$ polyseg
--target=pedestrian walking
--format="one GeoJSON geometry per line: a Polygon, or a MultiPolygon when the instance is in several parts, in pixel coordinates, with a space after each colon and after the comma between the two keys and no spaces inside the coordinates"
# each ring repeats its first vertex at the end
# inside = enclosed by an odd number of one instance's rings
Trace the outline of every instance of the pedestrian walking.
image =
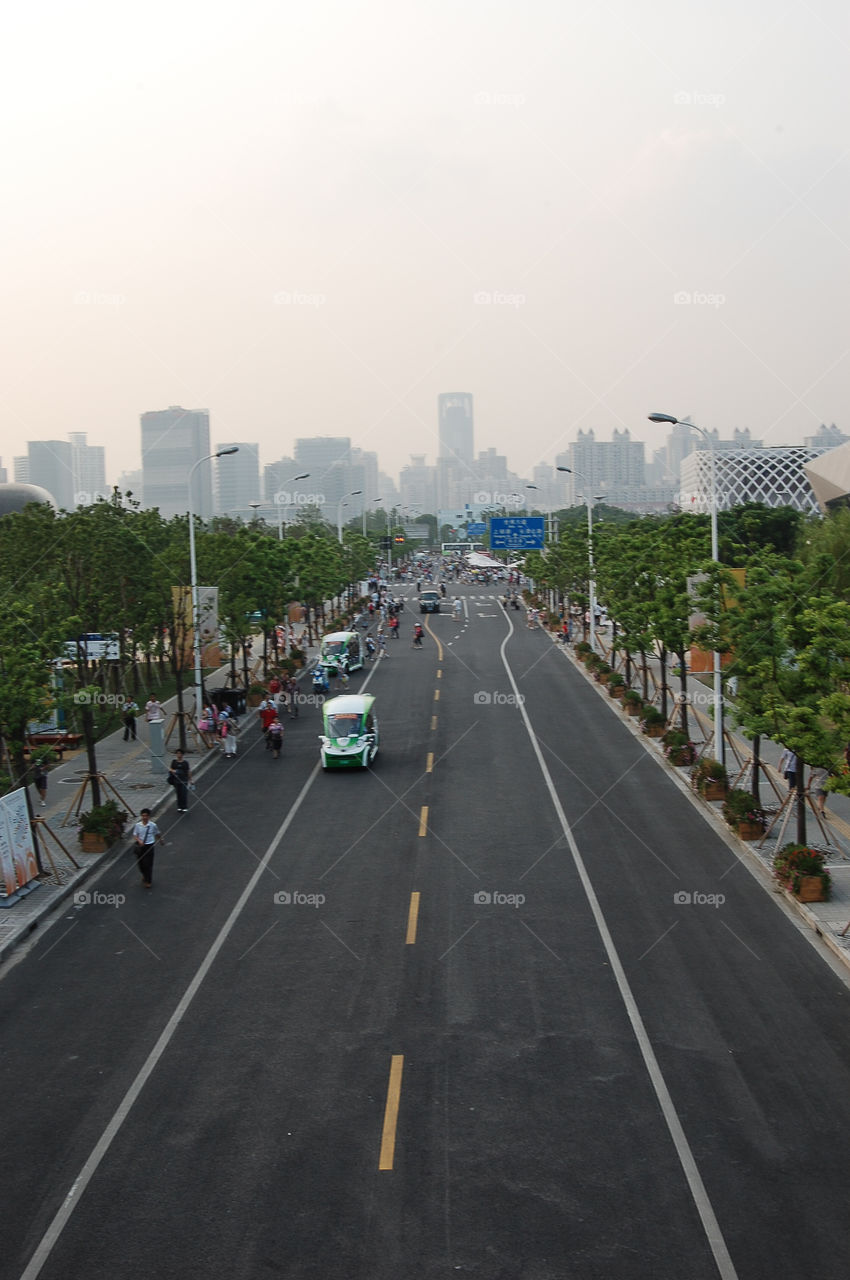
{"type": "Polygon", "coordinates": [[[39,803],[41,807],[46,807],[46,802],[47,784],[48,780],[46,767],[42,762],[38,762],[35,767],[35,772],[33,781],[40,798],[39,803]]]}
{"type": "Polygon", "coordinates": [[[424,633],[422,626],[417,622],[414,627],[413,634],[413,640],[412,647],[418,648],[422,648],[422,645],[424,633]]]}
{"type": "Polygon", "coordinates": [[[797,780],[798,760],[796,753],[785,747],[779,763],[779,770],[787,781],[789,790],[790,791],[795,789],[797,780]]]}
{"type": "Polygon", "coordinates": [[[399,638],[399,622],[398,618],[395,614],[390,618],[389,625],[390,633],[393,639],[398,640],[399,638]]]}
{"type": "Polygon", "coordinates": [[[165,717],[162,706],[156,696],[152,695],[145,705],[145,718],[148,723],[163,722],[165,717]]]}
{"type": "Polygon", "coordinates": [[[268,748],[268,740],[267,733],[271,722],[277,718],[277,712],[274,700],[267,697],[264,697],[259,706],[258,711],[262,734],[266,737],[266,745],[268,748]]]}
{"type": "Polygon", "coordinates": [[[275,718],[269,725],[267,734],[268,740],[268,744],[271,748],[274,759],[278,759],[282,745],[284,729],[279,719],[275,718]]]}
{"type": "Polygon", "coordinates": [[[146,889],[152,887],[152,877],[156,844],[160,834],[158,827],[150,818],[150,810],[146,808],[141,811],[139,822],[134,825],[133,832],[136,848],[137,865],[141,875],[143,885],[146,889]]]}
{"type": "Polygon", "coordinates": [[[824,815],[826,806],[826,782],[830,775],[829,767],[814,767],[810,774],[809,789],[814,798],[815,805],[819,814],[824,815]]]}
{"type": "Polygon", "coordinates": [[[229,713],[223,713],[220,722],[220,735],[224,744],[224,752],[225,756],[235,756],[237,749],[238,724],[235,718],[229,713]]]}
{"type": "Polygon", "coordinates": [[[126,697],[122,709],[122,715],[124,727],[124,731],[123,740],[126,742],[131,739],[135,741],[137,737],[136,722],[136,717],[139,712],[139,708],[133,699],[126,697]]]}
{"type": "Polygon", "coordinates": [[[299,714],[298,695],[298,684],[294,675],[290,675],[286,683],[288,698],[288,714],[292,717],[297,718],[299,714]]]}
{"type": "Polygon", "coordinates": [[[386,645],[386,637],[382,630],[378,630],[377,639],[379,653],[379,657],[387,657],[389,654],[386,645]]]}
{"type": "Polygon", "coordinates": [[[170,765],[168,779],[170,785],[174,786],[175,790],[178,812],[184,813],[188,812],[188,791],[191,780],[191,769],[188,761],[184,758],[184,754],[181,750],[177,750],[176,754],[170,765]]]}

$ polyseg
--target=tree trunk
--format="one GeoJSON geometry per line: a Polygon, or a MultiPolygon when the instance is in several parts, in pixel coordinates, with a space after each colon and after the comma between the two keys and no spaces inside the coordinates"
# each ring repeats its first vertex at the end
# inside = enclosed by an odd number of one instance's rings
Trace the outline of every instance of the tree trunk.
{"type": "Polygon", "coordinates": [[[659,657],[661,672],[661,713],[666,722],[668,715],[668,701],[667,696],[668,692],[667,679],[667,652],[666,647],[662,645],[660,651],[659,657]]]}
{"type": "Polygon", "coordinates": [[[641,669],[642,679],[642,695],[644,703],[649,701],[648,678],[648,673],[647,656],[645,650],[641,649],[639,650],[642,665],[641,669]]]}
{"type": "Polygon", "coordinates": [[[807,844],[806,827],[806,802],[804,784],[805,765],[799,758],[796,779],[796,809],[797,831],[797,844],[807,844]]]}
{"type": "Polygon", "coordinates": [[[179,749],[185,753],[187,749],[187,740],[184,714],[183,689],[183,671],[178,668],[175,672],[179,741],[179,749]]]}
{"type": "Polygon", "coordinates": [[[760,733],[753,736],[753,752],[751,782],[751,789],[754,799],[756,805],[760,806],[760,733]]]}
{"type": "Polygon", "coordinates": [[[681,716],[681,729],[684,734],[689,737],[688,698],[687,679],[687,669],[685,661],[685,649],[677,651],[680,668],[681,716]]]}
{"type": "Polygon", "coordinates": [[[97,768],[95,738],[94,718],[92,708],[90,703],[81,704],[81,719],[87,758],[88,773],[91,781],[92,799],[93,806],[99,806],[102,801],[97,768]]]}

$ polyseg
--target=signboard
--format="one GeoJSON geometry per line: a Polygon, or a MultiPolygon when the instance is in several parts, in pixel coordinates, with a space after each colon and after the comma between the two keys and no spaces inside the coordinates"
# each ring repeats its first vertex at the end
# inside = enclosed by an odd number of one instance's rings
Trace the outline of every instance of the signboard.
{"type": "Polygon", "coordinates": [[[98,661],[103,660],[118,661],[120,656],[118,635],[114,634],[89,633],[79,636],[78,641],[67,641],[64,647],[67,657],[76,662],[78,655],[78,648],[83,661],[98,661]]]}
{"type": "Polygon", "coordinates": [[[490,543],[492,549],[506,549],[521,550],[542,549],[544,545],[544,519],[540,517],[493,517],[490,521],[490,543]]]}
{"type": "Polygon", "coordinates": [[[9,880],[8,865],[11,860],[18,888],[23,889],[38,876],[39,870],[35,854],[25,790],[21,788],[0,798],[0,819],[5,827],[6,840],[2,852],[4,879],[8,891],[9,880]]]}
{"type": "Polygon", "coordinates": [[[471,538],[480,537],[484,535],[486,531],[486,526],[485,522],[473,522],[471,521],[467,523],[467,536],[471,538]]]}
{"type": "Polygon", "coordinates": [[[429,539],[430,535],[430,527],[426,524],[415,523],[404,525],[404,534],[407,539],[424,541],[429,539]]]}

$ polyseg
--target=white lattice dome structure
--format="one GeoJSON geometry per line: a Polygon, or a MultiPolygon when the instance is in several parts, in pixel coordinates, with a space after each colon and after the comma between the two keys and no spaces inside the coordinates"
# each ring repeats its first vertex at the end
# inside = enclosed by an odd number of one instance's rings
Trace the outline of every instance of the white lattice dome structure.
{"type": "MultiPolygon", "coordinates": [[[[828,451],[797,446],[780,446],[746,449],[717,449],[714,454],[716,470],[717,510],[724,510],[749,502],[758,502],[770,507],[788,506],[808,514],[817,514],[820,506],[803,467],[828,451]]],[[[711,450],[701,447],[685,457],[681,465],[679,505],[685,511],[710,512],[712,491],[711,450]]]]}

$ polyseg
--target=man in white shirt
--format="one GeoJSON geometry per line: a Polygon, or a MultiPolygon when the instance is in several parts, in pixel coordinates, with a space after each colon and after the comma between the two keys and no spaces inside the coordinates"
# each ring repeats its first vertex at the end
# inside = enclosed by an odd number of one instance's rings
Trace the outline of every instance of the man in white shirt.
{"type": "Polygon", "coordinates": [[[157,825],[150,819],[150,809],[142,809],[140,816],[140,820],[135,824],[132,832],[136,846],[137,865],[142,877],[142,883],[145,888],[152,888],[152,875],[156,842],[160,835],[157,825]]]}

